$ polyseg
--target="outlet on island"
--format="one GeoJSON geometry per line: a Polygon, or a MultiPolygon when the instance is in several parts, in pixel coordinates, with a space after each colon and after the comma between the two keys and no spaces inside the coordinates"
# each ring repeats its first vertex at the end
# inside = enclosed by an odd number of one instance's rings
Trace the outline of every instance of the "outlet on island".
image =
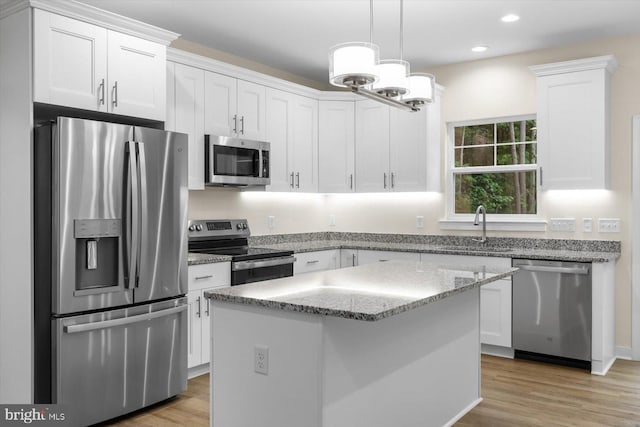
{"type": "Polygon", "coordinates": [[[261,374],[268,375],[269,365],[269,348],[264,345],[254,345],[254,371],[261,374]]]}

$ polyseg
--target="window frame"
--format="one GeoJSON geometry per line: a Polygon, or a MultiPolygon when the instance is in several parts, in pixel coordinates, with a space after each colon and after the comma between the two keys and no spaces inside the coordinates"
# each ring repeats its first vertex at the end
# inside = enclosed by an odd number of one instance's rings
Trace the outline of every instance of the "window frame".
{"type": "MultiPolygon", "coordinates": [[[[540,211],[540,199],[541,189],[539,179],[539,157],[538,142],[536,138],[536,151],[537,155],[535,164],[455,167],[455,127],[485,125],[526,120],[537,120],[536,114],[520,115],[483,119],[449,122],[447,124],[447,151],[446,174],[447,222],[465,222],[474,220],[475,214],[471,213],[465,214],[455,214],[455,176],[461,174],[484,173],[519,172],[536,171],[536,214],[496,214],[492,213],[487,215],[487,222],[503,222],[512,224],[517,223],[539,223],[542,218],[540,211]]],[[[494,146],[494,162],[498,144],[495,141],[496,136],[494,133],[494,143],[486,146],[494,146]]]]}

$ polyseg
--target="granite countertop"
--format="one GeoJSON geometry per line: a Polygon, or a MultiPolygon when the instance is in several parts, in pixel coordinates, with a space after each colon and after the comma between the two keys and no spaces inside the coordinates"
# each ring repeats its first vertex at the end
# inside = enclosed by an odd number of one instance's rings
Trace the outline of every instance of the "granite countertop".
{"type": "Polygon", "coordinates": [[[232,256],[222,255],[216,255],[206,254],[194,253],[188,252],[188,265],[191,266],[191,265],[208,264],[222,262],[227,262],[231,261],[232,256]]]}
{"type": "Polygon", "coordinates": [[[504,269],[488,268],[482,265],[468,266],[446,266],[429,263],[402,261],[390,261],[343,269],[325,271],[221,289],[217,289],[205,292],[205,297],[215,300],[239,304],[259,306],[277,310],[291,311],[369,321],[375,321],[413,309],[512,275],[518,269],[510,268],[504,269]]]}

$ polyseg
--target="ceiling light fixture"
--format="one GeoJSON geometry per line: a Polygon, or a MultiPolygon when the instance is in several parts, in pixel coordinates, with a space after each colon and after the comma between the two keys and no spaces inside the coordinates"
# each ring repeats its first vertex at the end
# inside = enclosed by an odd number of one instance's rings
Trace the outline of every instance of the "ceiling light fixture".
{"type": "Polygon", "coordinates": [[[518,15],[514,14],[507,14],[501,18],[501,21],[506,23],[510,23],[518,21],[520,18],[518,15]]]}
{"type": "Polygon", "coordinates": [[[481,52],[485,52],[488,48],[488,46],[484,46],[480,45],[481,46],[476,46],[471,49],[473,52],[477,52],[477,53],[481,52]]]}
{"type": "Polygon", "coordinates": [[[379,60],[379,47],[373,43],[373,0],[370,0],[370,43],[360,42],[343,43],[332,47],[329,51],[329,80],[332,85],[350,88],[352,92],[392,106],[410,111],[419,111],[418,106],[433,101],[435,80],[432,75],[424,73],[409,74],[410,64],[403,60],[403,0],[400,0],[400,60],[379,60]]]}

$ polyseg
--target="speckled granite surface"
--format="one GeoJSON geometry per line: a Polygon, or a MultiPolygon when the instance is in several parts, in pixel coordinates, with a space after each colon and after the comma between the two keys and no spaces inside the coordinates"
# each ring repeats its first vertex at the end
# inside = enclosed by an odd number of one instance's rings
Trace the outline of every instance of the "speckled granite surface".
{"type": "Polygon", "coordinates": [[[231,257],[224,255],[214,255],[194,253],[188,253],[188,266],[194,265],[215,263],[222,262],[227,262],[231,261],[231,257]]]}
{"type": "Polygon", "coordinates": [[[250,245],[255,246],[291,250],[298,253],[334,249],[357,249],[398,251],[442,254],[488,256],[514,258],[541,259],[582,262],[607,262],[617,259],[620,255],[621,245],[619,241],[517,238],[491,238],[484,244],[473,241],[471,236],[415,235],[397,234],[319,232],[280,235],[254,236],[250,237],[250,245]]]}
{"type": "Polygon", "coordinates": [[[428,263],[400,261],[390,261],[349,268],[312,273],[240,286],[212,290],[205,293],[205,297],[215,300],[247,305],[253,305],[274,309],[340,317],[359,320],[372,321],[380,320],[482,285],[511,275],[518,269],[490,269],[483,266],[460,266],[450,267],[428,263]]]}

